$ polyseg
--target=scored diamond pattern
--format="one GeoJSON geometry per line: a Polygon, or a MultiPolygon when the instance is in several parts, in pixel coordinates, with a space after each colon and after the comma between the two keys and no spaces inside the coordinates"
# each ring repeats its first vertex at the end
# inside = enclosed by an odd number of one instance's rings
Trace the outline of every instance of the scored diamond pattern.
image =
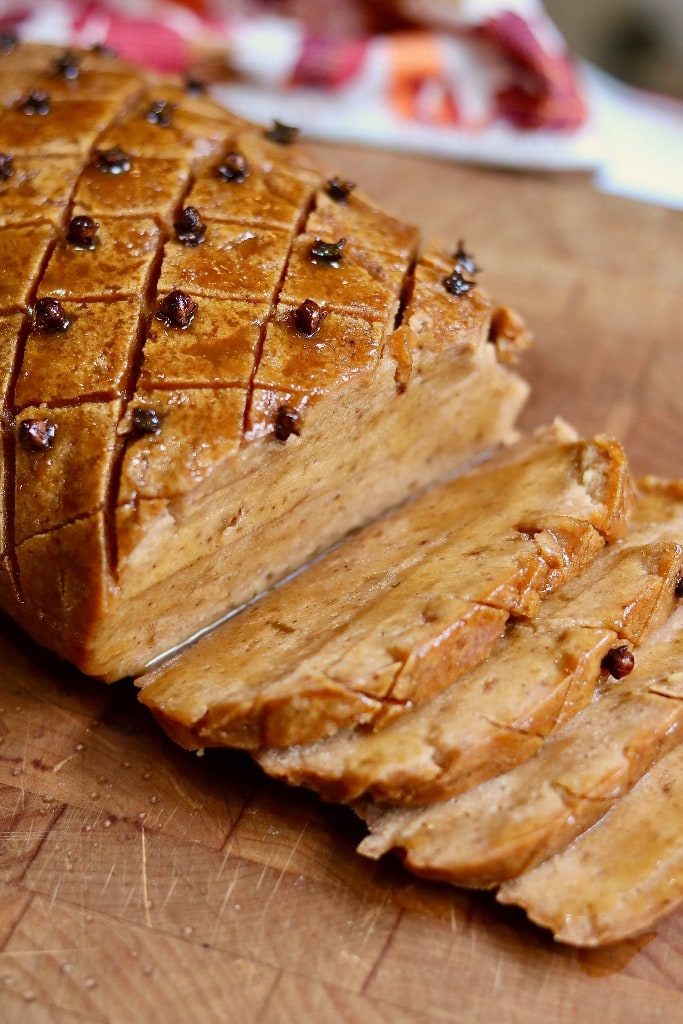
{"type": "MultiPolygon", "coordinates": [[[[92,547],[103,530],[110,578],[116,578],[116,522],[130,513],[139,519],[140,503],[177,499],[199,484],[220,463],[255,438],[269,434],[280,441],[299,431],[306,407],[319,396],[377,365],[389,334],[400,324],[404,303],[409,303],[417,233],[352,191],[336,193],[309,155],[295,143],[280,145],[265,128],[249,124],[176,81],[158,80],[96,50],[66,56],[59,47],[34,47],[0,57],[0,262],[0,333],[5,404],[0,483],[5,498],[0,519],[0,563],[19,589],[39,586],[20,570],[34,562],[50,533],[65,531],[58,550],[69,551],[79,535],[92,547]],[[47,329],[34,321],[36,301],[58,299],[65,327],[47,329]],[[74,244],[66,235],[75,215],[98,223],[92,246],[74,244]],[[177,326],[157,314],[177,291],[192,314],[177,326]],[[20,442],[18,425],[29,419],[48,423],[32,431],[49,438],[41,447],[20,442]],[[314,332],[303,332],[295,310],[312,299],[314,332]],[[188,206],[196,210],[202,230],[188,233],[177,220],[188,206]],[[341,246],[339,260],[314,256],[318,242],[341,246]],[[283,431],[283,409],[296,430],[283,431]]],[[[40,607],[43,594],[22,594],[40,607]]],[[[397,335],[391,351],[406,345],[397,335]]]]}

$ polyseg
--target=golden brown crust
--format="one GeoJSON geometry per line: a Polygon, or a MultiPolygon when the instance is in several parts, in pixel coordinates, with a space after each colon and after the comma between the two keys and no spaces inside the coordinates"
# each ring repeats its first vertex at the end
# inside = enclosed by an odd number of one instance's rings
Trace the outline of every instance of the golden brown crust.
{"type": "MultiPolygon", "coordinates": [[[[1,370],[4,402],[0,550],[17,616],[25,628],[91,673],[111,677],[140,670],[145,662],[268,585],[350,529],[508,436],[527,390],[522,381],[505,370],[486,344],[492,305],[483,292],[427,298],[432,325],[417,334],[399,325],[416,254],[417,232],[357,193],[338,201],[321,169],[300,144],[282,145],[269,129],[247,123],[204,96],[191,96],[178,81],[158,78],[95,51],[72,54],[79,74],[60,74],[61,48],[21,45],[0,59],[0,150],[5,156],[0,184],[0,334],[8,339],[1,370]],[[38,623],[37,595],[50,589],[26,575],[38,571],[37,548],[66,557],[59,530],[89,520],[101,523],[102,557],[93,561],[73,548],[56,573],[63,582],[50,590],[50,630],[38,623]],[[283,471],[293,496],[279,505],[307,526],[302,536],[289,536],[276,507],[267,508],[268,478],[277,492],[283,471]],[[336,450],[340,436],[358,447],[356,477],[365,502],[338,497],[352,460],[336,450]],[[180,325],[164,316],[165,305],[178,290],[193,314],[180,325]],[[299,306],[312,299],[320,308],[311,338],[295,319],[299,306]],[[250,579],[240,580],[231,559],[248,559],[250,548],[259,552],[250,579]],[[94,220],[88,245],[70,234],[72,217],[94,220]],[[198,234],[175,227],[187,205],[198,209],[198,234]],[[402,437],[420,407],[431,412],[418,438],[402,437]],[[67,625],[78,602],[85,624],[73,640],[67,625]],[[40,322],[40,303],[55,303],[52,322],[40,322]],[[338,508],[324,516],[324,490],[338,508]],[[205,593],[197,595],[196,573],[204,573],[205,593]],[[311,479],[316,463],[330,480],[311,479]]],[[[417,265],[433,275],[436,255],[417,265]]],[[[412,296],[411,317],[423,300],[412,296]]]]}
{"type": "Polygon", "coordinates": [[[500,361],[507,364],[516,364],[520,354],[531,346],[531,335],[522,318],[514,311],[505,305],[493,311],[489,333],[489,339],[496,347],[500,361]]]}
{"type": "Polygon", "coordinates": [[[142,303],[138,297],[103,303],[89,303],[85,301],[65,301],[60,305],[70,322],[69,332],[48,333],[31,327],[25,339],[22,359],[15,385],[15,406],[20,409],[41,404],[54,408],[67,403],[113,400],[123,394],[131,374],[131,363],[138,349],[142,303]]]}
{"type": "Polygon", "coordinates": [[[94,622],[106,614],[108,601],[107,580],[107,539],[104,517],[101,511],[89,516],[72,521],[50,532],[33,536],[19,546],[16,555],[22,585],[21,598],[21,619],[29,623],[44,645],[59,651],[65,646],[64,631],[68,636],[68,648],[76,662],[87,651],[88,636],[94,622]],[[68,567],[87,559],[90,567],[89,575],[71,573],[68,567]]]}
{"type": "Polygon", "coordinates": [[[14,536],[17,545],[37,534],[46,533],[71,521],[103,510],[106,502],[116,444],[116,432],[121,412],[121,402],[115,400],[109,403],[89,402],[77,406],[49,409],[30,407],[23,409],[17,416],[14,430],[15,496],[14,536]],[[40,450],[22,443],[22,425],[33,420],[46,421],[55,429],[55,441],[52,447],[40,450]]]}
{"type": "Polygon", "coordinates": [[[18,310],[27,311],[35,280],[40,276],[41,269],[56,236],[54,228],[47,224],[38,223],[24,226],[13,226],[4,228],[0,233],[0,263],[4,269],[0,278],[0,313],[11,313],[18,310]]]}
{"type": "Polygon", "coordinates": [[[41,220],[59,227],[64,225],[69,201],[80,172],[82,162],[78,156],[61,156],[47,157],[40,155],[33,156],[27,155],[17,164],[13,174],[4,184],[0,192],[0,226],[25,223],[30,221],[41,220]]]}
{"type": "Polygon", "coordinates": [[[37,298],[52,296],[57,298],[88,301],[137,297],[139,302],[144,298],[157,257],[161,236],[159,228],[152,217],[117,217],[111,220],[102,215],[98,220],[96,242],[92,251],[75,246],[62,234],[53,250],[37,291],[37,298]]]}

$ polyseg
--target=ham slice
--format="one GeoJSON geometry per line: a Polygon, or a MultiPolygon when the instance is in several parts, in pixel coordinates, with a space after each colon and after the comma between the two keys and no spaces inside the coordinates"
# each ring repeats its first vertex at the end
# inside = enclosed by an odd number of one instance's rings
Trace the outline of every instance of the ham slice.
{"type": "MultiPolygon", "coordinates": [[[[625,540],[602,549],[590,566],[543,603],[538,615],[531,623],[513,622],[497,641],[487,659],[438,695],[380,730],[351,729],[314,744],[277,750],[266,748],[256,756],[267,773],[293,784],[303,784],[320,792],[326,799],[347,801],[370,795],[374,800],[417,805],[455,795],[532,757],[546,738],[590,701],[601,674],[601,662],[610,649],[625,641],[637,645],[671,613],[681,562],[681,547],[671,539],[670,507],[644,495],[625,540]]],[[[683,537],[683,503],[675,503],[681,513],[678,534],[683,537]]]]}
{"type": "Polygon", "coordinates": [[[360,851],[374,857],[389,849],[397,849],[412,869],[427,876],[476,887],[490,887],[520,875],[560,851],[598,820],[659,760],[683,739],[683,679],[679,670],[683,648],[683,609],[679,608],[636,654],[635,670],[625,679],[606,681],[589,705],[549,738],[532,759],[454,799],[413,809],[395,807],[386,810],[366,809],[372,832],[361,844],[360,851]]]}
{"type": "Polygon", "coordinates": [[[522,906],[533,921],[551,930],[558,941],[579,946],[598,946],[623,940],[650,930],[666,915],[674,911],[683,900],[683,747],[679,745],[651,768],[631,791],[615,804],[601,820],[564,850],[532,870],[502,885],[496,894],[499,902],[522,906]]]}

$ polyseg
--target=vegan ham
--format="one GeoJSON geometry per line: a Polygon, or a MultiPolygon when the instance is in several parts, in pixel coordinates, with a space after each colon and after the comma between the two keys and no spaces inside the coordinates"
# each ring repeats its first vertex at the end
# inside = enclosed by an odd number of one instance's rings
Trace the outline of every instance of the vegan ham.
{"type": "Polygon", "coordinates": [[[110,680],[141,672],[147,664],[278,581],[352,530],[511,437],[529,388],[508,365],[529,339],[515,315],[496,306],[471,274],[461,273],[457,248],[419,247],[417,231],[319,167],[290,132],[250,124],[179,81],[154,77],[98,49],[78,51],[24,43],[2,48],[0,78],[6,103],[0,110],[0,376],[3,406],[0,457],[0,607],[35,638],[89,674],[110,680]]]}
{"type": "Polygon", "coordinates": [[[248,748],[310,742],[353,724],[376,727],[440,692],[486,657],[510,616],[534,618],[543,598],[582,570],[607,541],[623,535],[632,503],[631,483],[621,447],[604,439],[582,441],[561,424],[525,440],[448,483],[436,487],[369,526],[306,569],[138,680],[143,701],[175,739],[189,747],[231,745],[248,748]]]}

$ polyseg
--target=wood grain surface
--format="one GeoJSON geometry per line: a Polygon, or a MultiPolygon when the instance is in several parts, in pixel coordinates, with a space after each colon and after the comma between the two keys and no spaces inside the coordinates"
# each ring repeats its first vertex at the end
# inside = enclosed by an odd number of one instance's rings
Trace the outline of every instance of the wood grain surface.
{"type": "MultiPolygon", "coordinates": [[[[172,747],[139,704],[130,683],[109,687],[89,681],[24,639],[8,622],[0,624],[0,1020],[5,1024],[177,1024],[230,1022],[268,1024],[491,1024],[673,1024],[683,1020],[683,911],[670,917],[653,933],[602,951],[582,952],[557,946],[518,912],[498,907],[492,898],[414,879],[395,862],[369,863],[354,853],[363,830],[351,813],[268,781],[242,755],[213,751],[200,758],[172,747]]],[[[683,214],[597,194],[585,177],[513,174],[385,153],[320,146],[327,164],[433,235],[455,242],[462,237],[484,269],[481,280],[500,300],[516,306],[532,327],[537,341],[522,365],[535,390],[523,422],[528,427],[561,414],[584,432],[606,430],[622,438],[637,473],[683,474],[682,290],[683,214]]]]}

